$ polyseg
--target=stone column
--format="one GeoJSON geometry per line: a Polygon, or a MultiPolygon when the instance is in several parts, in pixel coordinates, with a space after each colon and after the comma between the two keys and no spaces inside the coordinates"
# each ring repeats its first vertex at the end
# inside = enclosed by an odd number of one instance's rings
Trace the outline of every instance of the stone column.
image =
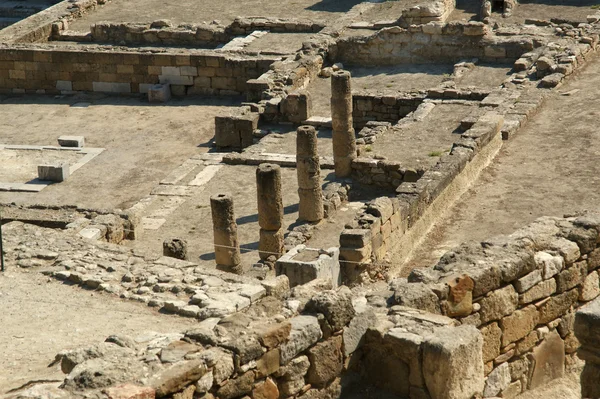
{"type": "Polygon", "coordinates": [[[281,171],[279,165],[269,164],[260,164],[256,171],[258,210],[258,214],[260,230],[259,253],[261,260],[266,260],[271,256],[278,258],[283,254],[284,240],[283,227],[283,207],[281,183],[281,171]]]}
{"type": "Polygon", "coordinates": [[[240,252],[237,234],[237,226],[234,215],[233,200],[230,195],[222,194],[218,194],[210,197],[213,224],[215,253],[215,258],[218,269],[224,270],[235,273],[241,273],[241,265],[240,252]]]}
{"type": "Polygon", "coordinates": [[[310,222],[317,222],[323,219],[324,211],[321,184],[319,158],[317,148],[317,134],[315,128],[311,126],[300,126],[297,130],[296,150],[297,170],[299,202],[299,219],[310,222]]]}
{"type": "Polygon", "coordinates": [[[351,75],[349,71],[337,71],[332,74],[331,81],[331,108],[333,131],[333,146],[335,173],[337,177],[349,177],[351,173],[351,166],[352,160],[356,158],[356,143],[353,125],[352,110],[351,75]]]}

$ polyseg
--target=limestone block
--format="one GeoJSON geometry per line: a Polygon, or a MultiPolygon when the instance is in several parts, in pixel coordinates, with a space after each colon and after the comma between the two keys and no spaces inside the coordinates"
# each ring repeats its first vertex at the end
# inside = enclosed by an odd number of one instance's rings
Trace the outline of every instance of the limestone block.
{"type": "Polygon", "coordinates": [[[392,282],[391,287],[394,291],[394,303],[398,305],[406,306],[438,314],[440,313],[439,300],[437,296],[428,286],[423,283],[408,283],[400,279],[392,282]]]}
{"type": "Polygon", "coordinates": [[[386,347],[391,349],[395,355],[408,365],[408,384],[416,386],[424,386],[424,383],[421,370],[422,370],[421,351],[421,345],[423,341],[423,337],[414,333],[406,332],[403,327],[390,329],[384,337],[384,341],[390,344],[386,347]]]}
{"type": "Polygon", "coordinates": [[[340,238],[340,247],[357,248],[362,248],[367,246],[371,244],[371,230],[367,229],[346,229],[341,232],[340,238]]]}
{"type": "Polygon", "coordinates": [[[252,399],[279,399],[279,391],[277,385],[268,377],[266,380],[255,385],[254,389],[252,391],[252,399]]]}
{"type": "Polygon", "coordinates": [[[542,281],[542,274],[541,270],[534,270],[534,271],[517,280],[514,285],[517,292],[522,293],[528,290],[538,283],[542,281]]]}
{"type": "Polygon", "coordinates": [[[308,312],[323,314],[333,331],[339,331],[349,324],[355,315],[355,311],[352,302],[351,293],[347,290],[342,290],[338,291],[328,291],[322,292],[311,298],[304,309],[308,312]]]}
{"type": "Polygon", "coordinates": [[[217,397],[221,399],[231,399],[238,398],[252,391],[253,385],[255,379],[255,375],[253,371],[249,371],[244,374],[234,379],[229,379],[217,392],[217,397]]]}
{"type": "Polygon", "coordinates": [[[538,308],[539,314],[538,324],[545,324],[556,319],[566,313],[572,305],[574,305],[578,299],[579,293],[577,289],[573,289],[562,294],[551,297],[548,301],[544,303],[538,308]]]}
{"type": "Polygon", "coordinates": [[[481,307],[480,313],[482,322],[485,323],[494,320],[498,320],[504,316],[511,314],[516,310],[518,302],[518,295],[511,284],[506,287],[493,291],[483,298],[480,303],[481,307]]]}
{"type": "Polygon", "coordinates": [[[473,311],[472,294],[474,286],[473,280],[468,275],[464,275],[453,278],[447,282],[449,289],[448,301],[445,302],[444,309],[446,315],[453,317],[468,316],[473,311]]]}
{"type": "Polygon", "coordinates": [[[578,260],[580,256],[580,252],[579,248],[577,244],[571,241],[561,237],[554,240],[550,243],[549,248],[553,250],[558,252],[564,259],[567,264],[571,264],[578,260]]]}
{"type": "Polygon", "coordinates": [[[523,305],[537,300],[543,298],[548,297],[556,292],[556,279],[548,279],[550,280],[545,280],[539,283],[530,289],[519,296],[519,304],[523,305]]]}
{"type": "Polygon", "coordinates": [[[323,342],[318,343],[313,347],[308,350],[308,357],[310,362],[310,366],[306,376],[306,381],[312,385],[318,387],[322,387],[340,375],[343,367],[342,340],[342,336],[334,336],[323,342]]]}
{"type": "Polygon", "coordinates": [[[273,325],[267,327],[262,331],[258,331],[258,337],[262,345],[269,349],[278,347],[282,343],[287,341],[289,337],[291,330],[291,325],[288,321],[284,322],[273,325]]]}
{"type": "Polygon", "coordinates": [[[194,383],[204,375],[208,371],[205,364],[201,360],[197,359],[177,363],[170,367],[161,371],[150,379],[150,386],[155,389],[157,399],[173,393],[178,392],[190,384],[194,383]]]}
{"type": "Polygon", "coordinates": [[[517,342],[516,350],[516,354],[520,355],[528,352],[536,345],[539,340],[537,331],[532,331],[532,332],[528,334],[525,338],[517,342]]]}
{"type": "Polygon", "coordinates": [[[65,181],[69,177],[70,173],[70,169],[68,164],[64,163],[63,164],[51,165],[38,165],[38,176],[39,180],[45,181],[60,182],[65,181]]]}
{"type": "Polygon", "coordinates": [[[483,327],[480,329],[483,339],[482,356],[484,362],[488,362],[496,358],[500,353],[502,331],[496,322],[493,322],[488,325],[483,327]]]}
{"type": "Polygon", "coordinates": [[[511,379],[510,371],[508,363],[503,363],[494,369],[488,376],[485,384],[485,388],[483,394],[484,397],[492,397],[496,396],[506,389],[510,385],[511,379]]]}
{"type": "Polygon", "coordinates": [[[557,293],[561,293],[566,291],[582,283],[585,278],[587,274],[587,266],[584,262],[580,262],[573,265],[573,266],[563,271],[556,276],[557,286],[557,293]]]}
{"type": "Polygon", "coordinates": [[[301,379],[303,380],[310,366],[310,362],[307,356],[303,355],[293,359],[285,366],[281,367],[279,371],[275,375],[275,376],[284,380],[285,381],[289,381],[301,379]]]}
{"type": "Polygon", "coordinates": [[[290,289],[289,281],[288,277],[284,275],[281,275],[274,278],[270,278],[262,281],[261,284],[265,289],[268,296],[272,296],[280,299],[285,298],[289,295],[290,289]]]}
{"type": "Polygon", "coordinates": [[[529,389],[534,389],[544,385],[552,381],[560,378],[564,375],[565,355],[565,346],[557,331],[553,331],[547,335],[542,344],[535,348],[532,355],[532,359],[534,366],[529,385],[529,389]]]}
{"type": "Polygon", "coordinates": [[[262,378],[270,375],[278,371],[280,367],[280,354],[279,349],[276,348],[265,353],[261,358],[256,361],[257,367],[257,377],[262,378]]]}
{"type": "Polygon", "coordinates": [[[85,140],[84,136],[69,136],[65,135],[58,138],[58,142],[59,146],[64,147],[75,147],[79,148],[84,147],[85,140]]]}
{"type": "Polygon", "coordinates": [[[597,270],[587,276],[584,281],[582,285],[579,289],[579,300],[587,302],[592,300],[596,298],[600,293],[600,281],[597,270]]]}
{"type": "Polygon", "coordinates": [[[148,101],[151,103],[165,103],[171,99],[171,91],[170,84],[156,84],[148,87],[148,101]]]}
{"type": "Polygon", "coordinates": [[[288,276],[291,287],[304,284],[317,279],[329,280],[334,288],[341,284],[340,277],[339,250],[336,246],[325,250],[308,248],[304,245],[298,245],[279,258],[275,265],[276,274],[288,276]],[[309,260],[304,256],[314,256],[314,260],[309,260]],[[306,260],[297,260],[297,258],[304,259],[306,260]]]}
{"type": "Polygon", "coordinates": [[[371,307],[362,312],[357,314],[352,320],[348,326],[344,328],[343,335],[345,357],[348,357],[357,350],[362,343],[365,334],[370,327],[376,324],[377,320],[377,316],[371,307]]]}
{"type": "Polygon", "coordinates": [[[522,382],[519,380],[516,381],[511,383],[502,393],[502,398],[510,399],[515,398],[522,393],[522,382]]]}
{"type": "Polygon", "coordinates": [[[322,331],[318,319],[313,316],[297,316],[290,320],[292,327],[288,341],[280,346],[280,362],[283,366],[287,363],[301,352],[313,345],[322,337],[322,331]]]}
{"type": "Polygon", "coordinates": [[[459,327],[445,327],[437,329],[432,335],[428,336],[423,345],[423,377],[432,399],[456,399],[469,398],[474,395],[482,393],[484,386],[483,362],[481,353],[483,341],[482,336],[474,326],[461,326],[459,327]]]}
{"type": "Polygon", "coordinates": [[[574,326],[574,331],[576,336],[582,345],[582,348],[587,350],[592,349],[600,353],[600,343],[597,338],[600,337],[600,299],[596,299],[582,307],[576,312],[574,326]]]}
{"type": "Polygon", "coordinates": [[[534,257],[537,268],[542,271],[542,275],[544,279],[548,279],[559,273],[563,269],[564,265],[564,258],[561,256],[554,256],[546,252],[537,252],[534,257]]]}
{"type": "Polygon", "coordinates": [[[526,336],[534,329],[537,324],[538,316],[537,309],[533,304],[523,309],[516,311],[512,314],[503,318],[500,323],[502,330],[502,348],[526,336]]]}

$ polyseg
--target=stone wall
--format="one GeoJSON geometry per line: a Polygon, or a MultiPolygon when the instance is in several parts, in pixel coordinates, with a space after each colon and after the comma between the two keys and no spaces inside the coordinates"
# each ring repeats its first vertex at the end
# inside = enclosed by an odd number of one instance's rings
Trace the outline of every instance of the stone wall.
{"type": "Polygon", "coordinates": [[[46,48],[40,46],[6,47],[0,48],[0,89],[5,92],[48,93],[56,93],[76,91],[93,91],[125,94],[146,92],[149,86],[158,83],[169,83],[173,92],[180,94],[204,94],[237,95],[244,94],[247,89],[246,81],[262,75],[276,59],[267,57],[235,57],[202,50],[184,53],[151,53],[131,51],[107,51],[97,47],[93,50],[46,48]]]}
{"type": "Polygon", "coordinates": [[[367,93],[353,92],[352,96],[353,106],[353,119],[354,123],[358,128],[363,126],[370,121],[383,121],[395,123],[399,120],[417,109],[423,100],[425,96],[419,93],[413,93],[390,95],[375,95],[367,93]]]}
{"type": "Polygon", "coordinates": [[[402,11],[402,15],[399,21],[401,26],[406,27],[413,25],[426,24],[430,22],[445,22],[447,18],[454,10],[456,6],[456,0],[442,0],[426,4],[421,4],[402,11]]]}
{"type": "Polygon", "coordinates": [[[579,217],[559,218],[545,217],[508,236],[502,236],[481,242],[464,244],[446,253],[433,268],[414,270],[407,279],[398,279],[389,285],[394,294],[393,302],[399,305],[413,307],[453,318],[463,324],[477,327],[483,336],[482,354],[487,378],[483,397],[511,397],[525,390],[534,389],[562,376],[566,366],[572,363],[580,343],[573,332],[576,309],[600,295],[598,271],[600,264],[600,214],[585,214],[579,217]]]}
{"type": "Polygon", "coordinates": [[[423,25],[410,26],[406,29],[397,26],[383,29],[371,35],[346,37],[338,40],[336,46],[331,49],[330,57],[332,61],[339,61],[349,65],[390,65],[414,63],[458,62],[462,59],[475,58],[489,62],[511,62],[517,59],[524,53],[533,49],[534,43],[532,37],[522,36],[516,36],[496,37],[488,34],[488,27],[480,22],[472,22],[464,23],[460,22],[442,23],[433,22],[423,25]]]}

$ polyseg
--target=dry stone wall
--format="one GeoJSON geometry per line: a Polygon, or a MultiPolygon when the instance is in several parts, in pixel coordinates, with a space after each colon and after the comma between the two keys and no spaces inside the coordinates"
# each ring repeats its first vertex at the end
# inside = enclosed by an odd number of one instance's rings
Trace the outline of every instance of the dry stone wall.
{"type": "Polygon", "coordinates": [[[586,214],[578,217],[562,218],[543,218],[515,233],[476,243],[465,244],[445,254],[435,268],[414,270],[406,280],[400,279],[391,283],[390,289],[394,291],[394,303],[448,316],[465,325],[477,326],[483,337],[482,356],[487,377],[483,397],[489,397],[514,395],[529,389],[534,389],[562,376],[566,367],[573,362],[580,343],[573,332],[576,309],[600,295],[598,272],[600,265],[600,214],[586,214]]]}
{"type": "Polygon", "coordinates": [[[246,82],[261,75],[277,59],[270,57],[237,57],[200,50],[195,52],[179,53],[175,52],[153,53],[130,51],[104,51],[100,48],[95,50],[65,49],[25,46],[21,47],[5,47],[0,49],[0,87],[4,92],[47,93],[56,93],[78,91],[93,91],[125,94],[146,92],[149,86],[159,83],[169,83],[173,89],[181,88],[180,93],[197,94],[239,95],[245,93],[247,87],[246,82]]]}

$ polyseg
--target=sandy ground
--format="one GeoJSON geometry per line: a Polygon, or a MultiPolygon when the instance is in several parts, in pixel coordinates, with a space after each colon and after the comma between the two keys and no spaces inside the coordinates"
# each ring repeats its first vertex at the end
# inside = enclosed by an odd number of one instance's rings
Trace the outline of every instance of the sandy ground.
{"type": "Polygon", "coordinates": [[[498,21],[504,24],[523,24],[526,18],[549,20],[553,18],[557,18],[584,23],[587,21],[586,16],[596,12],[591,7],[599,3],[595,0],[526,0],[519,1],[512,16],[508,18],[503,18],[496,13],[498,21]]]}
{"type": "Polygon", "coordinates": [[[475,102],[473,105],[451,104],[437,104],[423,121],[413,123],[401,129],[395,129],[391,132],[383,134],[372,146],[372,154],[384,156],[388,159],[401,162],[405,168],[428,169],[439,161],[439,156],[449,151],[455,141],[459,139],[461,131],[459,129],[461,120],[472,113],[477,111],[477,106],[475,102]]]}
{"type": "Polygon", "coordinates": [[[181,0],[177,1],[169,0],[112,0],[112,1],[81,19],[74,22],[70,27],[75,30],[87,30],[91,24],[102,21],[119,22],[150,22],[160,19],[170,19],[174,24],[208,22],[217,20],[224,24],[228,24],[237,17],[261,16],[287,18],[307,18],[322,21],[330,21],[336,19],[356,5],[362,2],[361,0],[302,0],[288,1],[246,0],[242,1],[232,0],[181,0]]]}
{"type": "Polygon", "coordinates": [[[176,167],[191,156],[208,151],[214,132],[214,115],[228,112],[228,106],[237,105],[232,99],[175,99],[165,106],[149,104],[137,98],[78,95],[57,98],[50,96],[0,96],[0,144],[46,145],[57,145],[57,138],[62,135],[83,135],[87,146],[107,149],[73,174],[67,181],[47,187],[39,193],[0,193],[0,202],[37,203],[60,205],[68,204],[91,208],[126,209],[150,192],[155,185],[176,167]]]}
{"type": "Polygon", "coordinates": [[[65,151],[43,150],[12,150],[4,149],[0,151],[0,164],[3,166],[0,169],[0,182],[21,183],[25,183],[38,177],[37,166],[47,164],[58,164],[65,163],[72,165],[79,161],[83,154],[77,152],[65,151]]]}
{"type": "Polygon", "coordinates": [[[60,366],[48,367],[58,352],[65,349],[72,349],[101,342],[109,336],[115,334],[129,335],[135,337],[148,331],[167,332],[179,332],[191,327],[196,323],[191,319],[161,314],[143,304],[118,299],[101,293],[83,290],[75,286],[68,286],[50,279],[35,271],[27,273],[8,263],[6,273],[0,273],[0,301],[2,308],[0,315],[0,324],[2,332],[2,343],[0,349],[0,394],[34,380],[61,380],[65,377],[60,370],[60,366]]]}
{"type": "Polygon", "coordinates": [[[598,187],[600,183],[600,133],[597,128],[597,120],[600,113],[600,99],[596,88],[600,81],[600,65],[597,58],[583,72],[560,88],[559,92],[576,92],[568,97],[554,91],[539,114],[529,121],[528,125],[504,145],[493,164],[483,172],[480,178],[443,220],[436,225],[421,247],[416,251],[413,261],[404,269],[406,273],[414,267],[432,266],[445,250],[467,240],[482,240],[498,234],[508,234],[542,216],[561,216],[588,209],[597,210],[600,198],[598,187]]]}

